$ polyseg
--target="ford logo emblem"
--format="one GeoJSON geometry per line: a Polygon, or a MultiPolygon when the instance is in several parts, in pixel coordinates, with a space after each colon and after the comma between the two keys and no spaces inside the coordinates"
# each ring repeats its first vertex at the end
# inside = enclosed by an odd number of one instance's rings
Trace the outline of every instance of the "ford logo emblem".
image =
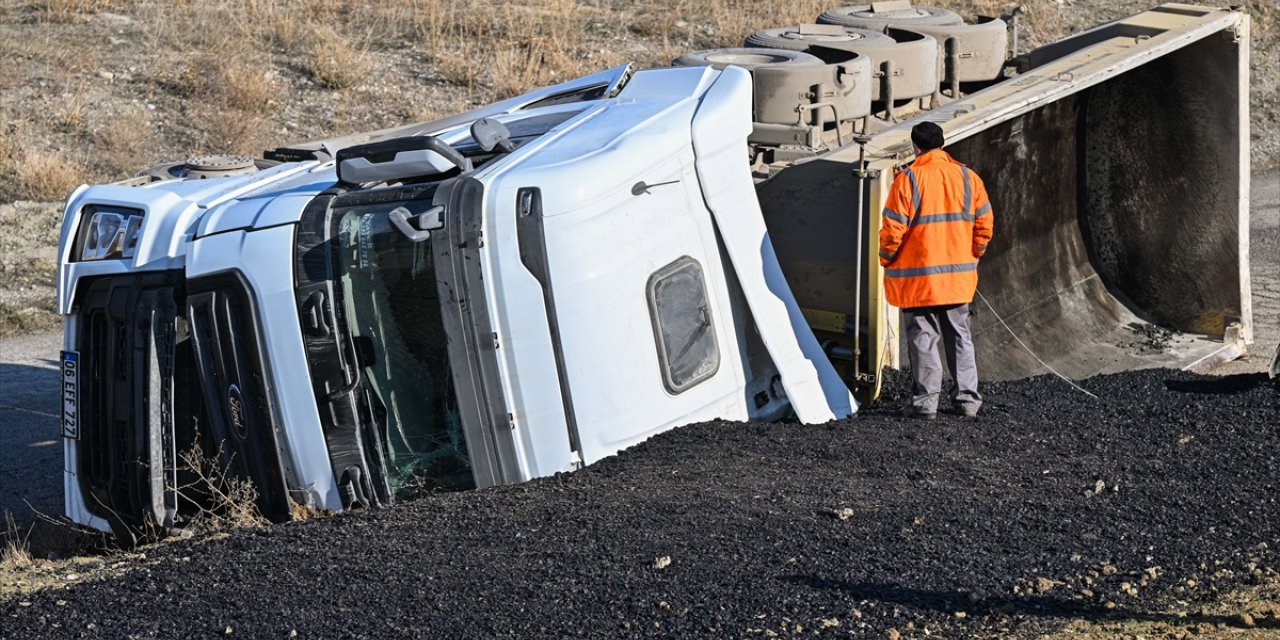
{"type": "Polygon", "coordinates": [[[232,426],[236,434],[243,440],[247,440],[248,436],[247,429],[247,419],[244,400],[240,391],[236,385],[232,384],[228,389],[227,396],[227,401],[228,415],[232,426]]]}

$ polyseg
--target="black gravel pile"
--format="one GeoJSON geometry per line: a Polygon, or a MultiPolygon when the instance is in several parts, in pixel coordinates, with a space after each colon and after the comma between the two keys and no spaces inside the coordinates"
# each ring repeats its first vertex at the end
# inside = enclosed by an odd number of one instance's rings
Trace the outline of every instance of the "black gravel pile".
{"type": "MultiPolygon", "coordinates": [[[[1088,380],[1095,400],[1050,377],[985,385],[988,402],[979,422],[944,416],[934,423],[905,421],[885,408],[871,408],[854,420],[826,425],[708,423],[670,432],[580,472],[506,488],[433,496],[402,507],[232,533],[228,536],[157,546],[121,576],[0,604],[0,637],[7,638],[353,637],[761,637],[804,635],[883,637],[893,629],[906,638],[1035,635],[1070,618],[1174,619],[1184,609],[1187,624],[1228,622],[1199,614],[1198,604],[1242,585],[1276,579],[1280,521],[1276,503],[1280,481],[1280,396],[1264,376],[1207,378],[1167,371],[1146,371],[1088,380]]],[[[1274,617],[1253,624],[1280,629],[1274,617]]]]}

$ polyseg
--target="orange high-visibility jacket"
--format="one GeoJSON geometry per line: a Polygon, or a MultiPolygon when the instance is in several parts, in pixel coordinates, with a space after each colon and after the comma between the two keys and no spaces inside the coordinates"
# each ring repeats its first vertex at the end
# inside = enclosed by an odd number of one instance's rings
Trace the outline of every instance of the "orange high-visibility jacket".
{"type": "Polygon", "coordinates": [[[885,271],[884,283],[887,301],[900,308],[909,308],[972,303],[978,280],[977,265],[992,236],[993,214],[984,184],[977,174],[940,149],[926,152],[895,176],[884,210],[880,236],[880,262],[885,271]]]}

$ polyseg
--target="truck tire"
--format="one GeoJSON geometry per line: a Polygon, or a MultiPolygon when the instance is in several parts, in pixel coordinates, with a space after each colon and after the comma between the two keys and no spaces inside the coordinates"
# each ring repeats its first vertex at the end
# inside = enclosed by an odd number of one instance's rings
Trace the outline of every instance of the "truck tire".
{"type": "Polygon", "coordinates": [[[790,67],[768,66],[758,68],[752,71],[754,91],[753,120],[759,123],[796,126],[822,126],[836,122],[856,119],[871,114],[872,73],[870,59],[852,52],[849,60],[835,64],[790,67]],[[816,101],[829,105],[830,108],[807,110],[803,107],[816,101]]]}
{"type": "MultiPolygon", "coordinates": [[[[830,63],[848,62],[848,55],[864,56],[870,64],[869,75],[861,81],[867,84],[885,61],[892,61],[895,66],[894,76],[891,80],[896,100],[919,98],[932,95],[938,87],[941,58],[939,43],[935,38],[915,30],[887,28],[884,33],[840,25],[813,25],[830,29],[844,27],[844,37],[814,29],[815,33],[805,33],[806,24],[793,27],[766,29],[751,35],[746,41],[747,47],[780,41],[786,45],[768,50],[775,51],[803,46],[805,51],[830,63]]],[[[875,82],[870,95],[876,100],[882,100],[883,82],[875,82]]]]}
{"type": "Polygon", "coordinates": [[[677,57],[671,65],[676,67],[707,66],[720,70],[728,66],[736,66],[749,70],[763,66],[777,67],[786,66],[812,66],[825,64],[820,58],[800,51],[781,49],[757,48],[723,48],[689,52],[677,57]]]}
{"type": "Polygon", "coordinates": [[[909,28],[916,26],[934,26],[963,25],[963,19],[953,11],[930,6],[913,6],[909,9],[898,11],[874,12],[871,5],[854,5],[827,10],[817,18],[819,24],[836,24],[877,31],[881,31],[890,26],[909,28]]]}
{"type": "Polygon", "coordinates": [[[793,27],[782,27],[765,29],[754,33],[746,38],[744,45],[749,48],[768,48],[807,51],[809,47],[816,45],[845,49],[847,45],[862,44],[892,44],[892,39],[880,32],[841,25],[822,25],[829,26],[843,27],[844,34],[805,33],[804,24],[793,27]]]}
{"type": "Polygon", "coordinates": [[[939,82],[946,82],[945,43],[949,38],[955,38],[957,49],[956,71],[960,82],[978,82],[998,79],[1003,69],[1007,56],[1007,25],[1003,20],[996,18],[981,18],[978,23],[953,26],[924,26],[912,25],[904,29],[931,36],[937,40],[939,57],[939,82]]]}

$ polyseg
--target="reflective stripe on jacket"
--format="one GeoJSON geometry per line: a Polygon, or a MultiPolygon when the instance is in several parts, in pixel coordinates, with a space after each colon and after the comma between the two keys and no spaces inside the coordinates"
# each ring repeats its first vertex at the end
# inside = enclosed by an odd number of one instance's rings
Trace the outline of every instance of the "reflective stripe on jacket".
{"type": "Polygon", "coordinates": [[[880,263],[885,269],[886,300],[897,307],[909,308],[971,303],[977,286],[977,265],[991,238],[994,218],[986,189],[978,175],[940,149],[924,153],[895,177],[884,209],[880,237],[880,263]]]}

